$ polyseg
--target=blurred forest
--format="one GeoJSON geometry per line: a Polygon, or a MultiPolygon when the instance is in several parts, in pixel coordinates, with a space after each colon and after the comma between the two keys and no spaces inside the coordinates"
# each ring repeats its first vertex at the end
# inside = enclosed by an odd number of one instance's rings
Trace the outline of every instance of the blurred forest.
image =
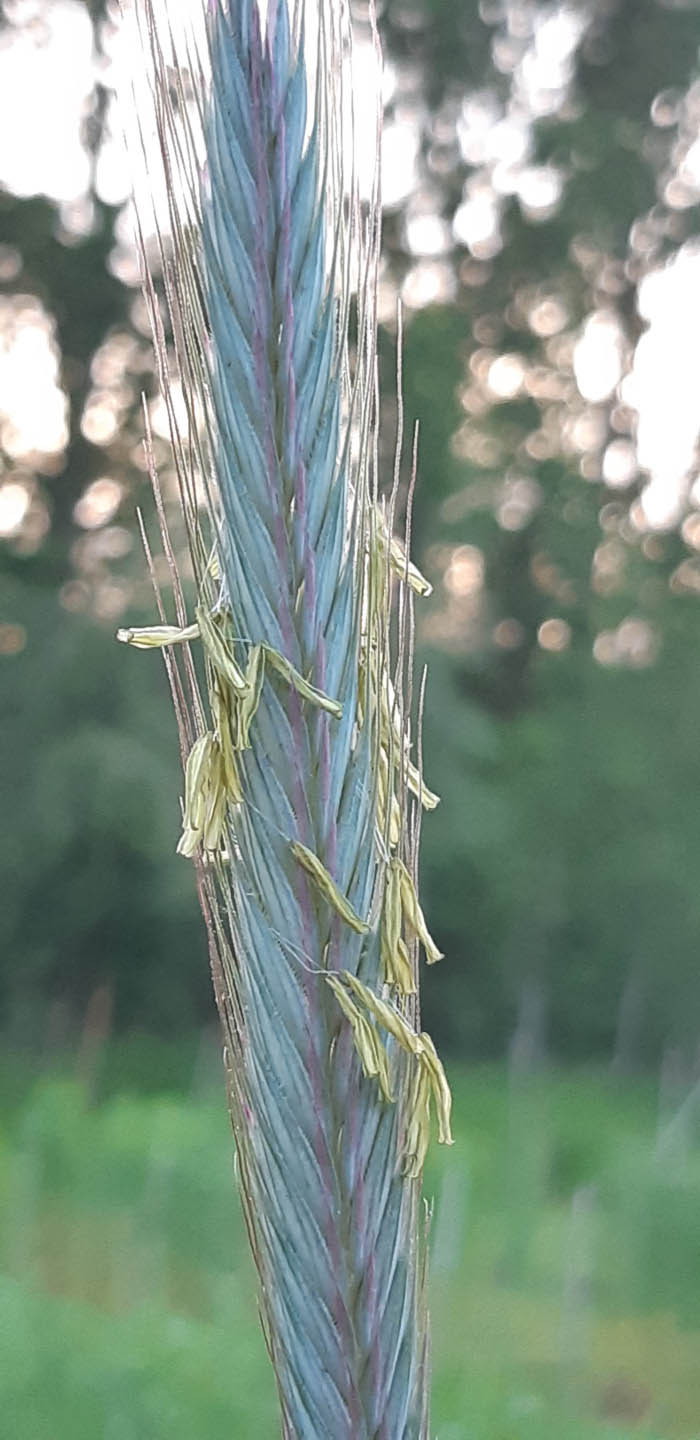
{"type": "MultiPolygon", "coordinates": [[[[403,300],[405,433],[420,419],[420,465],[412,548],[435,588],[420,617],[419,652],[430,668],[423,738],[427,781],[444,799],[423,830],[423,892],[432,930],[448,958],[426,979],[426,1026],[462,1056],[541,1051],[635,1069],[677,1050],[692,1067],[700,1039],[700,805],[700,498],[696,446],[700,417],[700,8],[694,0],[552,0],[386,0],[378,7],[387,66],[384,155],[385,245],[381,297],[386,479],[390,483],[395,435],[396,301],[403,300]]],[[[180,761],[162,665],[112,643],[117,624],[151,616],[150,589],[133,511],[140,504],[155,534],[142,448],[144,391],[166,495],[171,482],[168,447],[124,201],[105,164],[120,135],[109,83],[119,10],[111,0],[3,0],[0,63],[12,65],[13,47],[48,47],[61,24],[87,39],[92,76],[83,109],[84,194],[70,199],[9,184],[0,192],[0,656],[3,718],[0,919],[4,1029],[10,1037],[61,1040],[85,1022],[177,1034],[211,1016],[207,962],[190,865],[176,857],[180,761]]]]}

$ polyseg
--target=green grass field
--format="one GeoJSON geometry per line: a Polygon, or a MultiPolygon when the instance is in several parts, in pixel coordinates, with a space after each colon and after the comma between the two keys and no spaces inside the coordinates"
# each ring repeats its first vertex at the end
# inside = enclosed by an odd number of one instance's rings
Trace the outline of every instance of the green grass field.
{"type": "MultiPolygon", "coordinates": [[[[1,1212],[0,1259],[0,1433],[16,1440],[219,1440],[277,1436],[275,1395],[256,1318],[254,1284],[232,1182],[232,1150],[216,1058],[204,1045],[189,1055],[133,1040],[99,1056],[88,1083],[64,1067],[37,1075],[24,1060],[6,1057],[0,1075],[1,1212]]],[[[692,1102],[659,1134],[655,1089],[582,1074],[554,1075],[510,1088],[503,1071],[453,1068],[456,1146],[431,1156],[426,1189],[435,1202],[433,1225],[434,1434],[441,1440],[689,1440],[700,1435],[700,1143],[692,1102]]]]}

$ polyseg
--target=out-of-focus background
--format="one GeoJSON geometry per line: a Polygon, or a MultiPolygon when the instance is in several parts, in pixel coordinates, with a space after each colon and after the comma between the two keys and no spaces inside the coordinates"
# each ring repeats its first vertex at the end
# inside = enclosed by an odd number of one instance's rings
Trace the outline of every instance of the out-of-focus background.
{"type": "MultiPolygon", "coordinates": [[[[700,136],[700,9],[695,0],[384,0],[379,12],[386,59],[383,167],[385,238],[381,301],[387,481],[394,447],[397,297],[403,300],[406,432],[421,417],[421,459],[412,546],[435,591],[420,608],[419,650],[431,669],[424,729],[426,779],[444,798],[424,827],[423,900],[446,960],[425,978],[424,1021],[442,1047],[455,1088],[457,1148],[432,1158],[435,1428],[441,1440],[689,1440],[700,1435],[700,136]]],[[[121,46],[117,0],[5,0],[0,7],[0,671],[2,678],[0,1189],[0,1409],[3,1432],[20,1440],[203,1440],[276,1435],[275,1409],[237,1204],[205,949],[190,864],[174,856],[182,779],[162,664],[113,644],[116,625],[148,620],[153,608],[133,512],[139,503],[154,528],[142,448],[144,391],[166,496],[171,486],[166,410],[158,397],[126,201],[129,178],[110,89],[121,46]]],[[[359,4],[359,72],[371,53],[359,4]]]]}

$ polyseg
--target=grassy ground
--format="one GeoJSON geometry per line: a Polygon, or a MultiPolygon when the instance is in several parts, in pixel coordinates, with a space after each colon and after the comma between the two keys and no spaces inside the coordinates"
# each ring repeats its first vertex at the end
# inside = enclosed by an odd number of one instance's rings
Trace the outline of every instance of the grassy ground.
{"type": "MultiPolygon", "coordinates": [[[[226,1112],[208,1047],[189,1055],[132,1041],[99,1057],[84,1057],[79,1075],[56,1068],[37,1077],[17,1059],[5,1059],[0,1085],[0,1431],[18,1440],[226,1440],[277,1436],[274,1394],[255,1314],[254,1287],[232,1186],[232,1159],[226,1112]]],[[[561,1074],[510,1086],[503,1071],[453,1069],[457,1146],[431,1157],[427,1189],[433,1197],[434,1430],[439,1440],[690,1440],[700,1437],[700,1151],[691,1102],[659,1132],[654,1087],[627,1087],[594,1076],[561,1074]]]]}

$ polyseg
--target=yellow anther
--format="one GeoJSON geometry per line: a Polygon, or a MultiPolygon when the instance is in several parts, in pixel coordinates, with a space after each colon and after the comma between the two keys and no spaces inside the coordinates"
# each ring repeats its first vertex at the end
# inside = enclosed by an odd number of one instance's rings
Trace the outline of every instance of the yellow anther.
{"type": "Polygon", "coordinates": [[[409,1178],[418,1179],[423,1168],[430,1140],[430,1109],[431,1089],[429,1079],[423,1066],[418,1063],[412,1080],[406,1108],[407,1128],[404,1143],[404,1172],[409,1178]]]}
{"type": "Polygon", "coordinates": [[[224,617],[220,614],[212,614],[205,606],[199,606],[196,613],[202,640],[212,665],[220,678],[228,682],[236,692],[245,692],[247,688],[246,678],[235,661],[227,638],[224,633],[224,617]]]}
{"type": "Polygon", "coordinates": [[[432,592],[432,586],[408,557],[403,542],[394,536],[390,536],[386,518],[382,510],[375,506],[373,514],[373,529],[372,536],[376,549],[378,560],[383,564],[387,543],[389,547],[389,563],[392,571],[417,594],[421,596],[429,596],[432,592]]]}
{"type": "Polygon", "coordinates": [[[378,760],[379,764],[377,798],[380,830],[384,835],[387,825],[387,806],[388,814],[389,843],[392,848],[398,844],[401,836],[401,812],[399,803],[394,790],[393,779],[386,750],[380,744],[378,760]]]}
{"type": "Polygon", "coordinates": [[[176,852],[191,858],[200,844],[208,851],[219,849],[224,831],[226,810],[226,793],[223,762],[220,748],[215,738],[210,732],[206,732],[193,746],[188,757],[185,774],[185,811],[182,834],[176,852]]]}
{"type": "Polygon", "coordinates": [[[387,869],[380,943],[380,952],[385,983],[394,986],[404,995],[413,994],[417,991],[409,952],[401,936],[401,896],[399,862],[393,857],[387,869]]]}
{"type": "Polygon", "coordinates": [[[349,971],[343,971],[326,977],[347,1016],[361,1014],[358,1007],[363,1006],[412,1058],[413,1066],[409,1079],[405,1105],[407,1127],[404,1145],[405,1173],[415,1179],[421,1172],[429,1143],[431,1099],[435,1102],[438,1126],[438,1142],[449,1145],[453,1143],[450,1125],[451,1095],[445,1073],[429,1034],[415,1032],[394,1007],[381,1000],[374,992],[349,971]]]}
{"type": "Polygon", "coordinates": [[[421,774],[417,767],[409,761],[406,767],[406,783],[408,788],[420,801],[423,808],[429,811],[435,809],[440,802],[440,797],[426,786],[421,774]]]}
{"type": "Polygon", "coordinates": [[[431,1037],[422,1031],[423,1052],[421,1060],[424,1069],[428,1075],[435,1104],[438,1123],[438,1141],[443,1144],[450,1145],[454,1144],[451,1132],[451,1115],[452,1097],[443,1066],[431,1037]]]}
{"type": "Polygon", "coordinates": [[[123,628],[118,630],[116,637],[118,641],[143,649],[160,648],[189,641],[199,637],[199,627],[196,623],[186,627],[181,627],[165,625],[137,628],[123,628]]]}
{"type": "Polygon", "coordinates": [[[263,647],[255,644],[250,650],[245,675],[247,689],[240,698],[237,709],[238,725],[237,748],[244,749],[249,747],[249,728],[259,706],[264,676],[265,660],[263,647]]]}
{"type": "Polygon", "coordinates": [[[368,1078],[377,1078],[383,1098],[391,1104],[394,1098],[391,1089],[386,1051],[376,1031],[361,1013],[342,983],[336,976],[329,974],[326,978],[338,1001],[340,1007],[352,1028],[354,1043],[364,1071],[368,1078]]]}
{"type": "Polygon", "coordinates": [[[395,1008],[384,1001],[354,975],[346,970],[339,973],[352,992],[365,1007],[383,1026],[407,1053],[418,1056],[422,1050],[422,1040],[395,1008]]]}
{"type": "Polygon", "coordinates": [[[427,963],[432,964],[443,958],[443,954],[439,950],[428,930],[423,912],[419,903],[413,879],[403,862],[399,862],[401,896],[402,904],[407,926],[420,941],[424,947],[427,963]]]}
{"type": "Polygon", "coordinates": [[[342,715],[342,706],[339,702],[332,699],[311,684],[294,668],[289,660],[271,647],[263,646],[266,662],[279,674],[305,699],[339,719],[342,715]]]}
{"type": "Polygon", "coordinates": [[[408,559],[404,545],[396,537],[392,537],[390,545],[390,562],[392,571],[416,593],[421,596],[429,596],[432,592],[432,586],[419,569],[408,559]]]}
{"type": "Polygon", "coordinates": [[[352,929],[361,934],[368,933],[370,927],[359,916],[347,898],[341,891],[318,857],[300,842],[292,842],[291,849],[297,861],[310,876],[321,894],[336,912],[352,929]]]}

